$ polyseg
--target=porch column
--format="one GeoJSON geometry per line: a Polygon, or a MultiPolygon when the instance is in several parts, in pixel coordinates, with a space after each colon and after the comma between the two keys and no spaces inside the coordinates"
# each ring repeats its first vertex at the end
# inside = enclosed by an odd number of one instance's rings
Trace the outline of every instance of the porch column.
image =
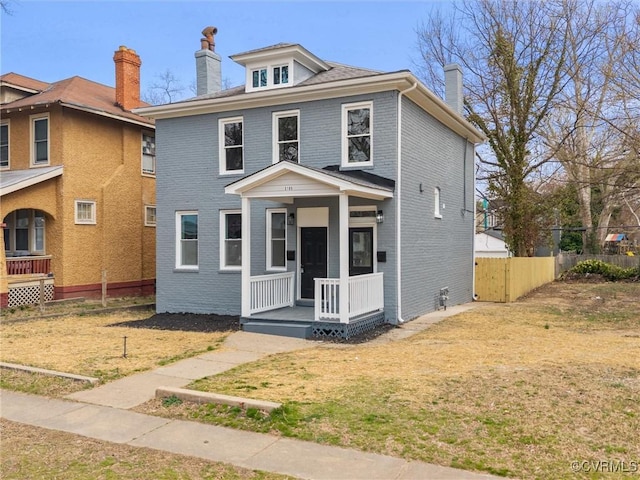
{"type": "Polygon", "coordinates": [[[243,196],[241,198],[241,315],[244,317],[249,317],[251,308],[251,256],[250,199],[243,196]]]}
{"type": "Polygon", "coordinates": [[[349,216],[348,195],[342,192],[339,196],[339,251],[340,272],[339,281],[339,305],[340,323],[349,323],[349,236],[348,232],[349,224],[349,216]]]}

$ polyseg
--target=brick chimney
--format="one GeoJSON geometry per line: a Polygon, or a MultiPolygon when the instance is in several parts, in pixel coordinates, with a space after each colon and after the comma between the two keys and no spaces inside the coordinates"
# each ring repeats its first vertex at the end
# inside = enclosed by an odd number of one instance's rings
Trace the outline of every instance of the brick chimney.
{"type": "Polygon", "coordinates": [[[115,63],[116,81],[116,104],[126,110],[131,110],[140,106],[140,70],[141,62],[140,58],[135,51],[124,46],[120,46],[118,50],[114,54],[113,59],[115,63]]]}
{"type": "Polygon", "coordinates": [[[201,44],[201,49],[195,52],[196,64],[196,87],[198,96],[220,92],[222,88],[221,73],[221,57],[215,51],[215,43],[214,36],[217,32],[217,27],[208,26],[202,32],[203,38],[200,40],[201,44]]]}
{"type": "Polygon", "coordinates": [[[444,66],[445,78],[445,102],[454,109],[457,113],[462,114],[463,112],[463,92],[462,69],[458,64],[449,64],[444,66]]]}

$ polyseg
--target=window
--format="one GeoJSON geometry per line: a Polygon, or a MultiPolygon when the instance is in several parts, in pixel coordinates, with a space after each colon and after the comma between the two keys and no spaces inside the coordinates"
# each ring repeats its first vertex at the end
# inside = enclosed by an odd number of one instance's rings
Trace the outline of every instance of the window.
{"type": "Polygon", "coordinates": [[[46,117],[32,117],[32,164],[37,165],[49,165],[49,119],[47,115],[46,117]]]}
{"type": "Polygon", "coordinates": [[[228,119],[221,119],[219,123],[220,163],[220,174],[243,173],[243,121],[242,117],[228,119]]]}
{"type": "Polygon", "coordinates": [[[176,268],[183,269],[191,269],[196,270],[198,267],[198,212],[193,211],[176,212],[176,268]]]}
{"type": "Polygon", "coordinates": [[[156,159],[155,136],[152,134],[146,133],[142,133],[142,173],[146,175],[155,175],[156,171],[156,159]]]}
{"type": "Polygon", "coordinates": [[[441,191],[439,187],[435,187],[437,188],[434,188],[434,214],[435,218],[442,218],[441,210],[440,209],[441,195],[441,191]]]}
{"type": "Polygon", "coordinates": [[[220,269],[225,270],[239,270],[241,266],[242,235],[241,228],[242,230],[241,213],[239,210],[220,211],[220,269]]]}
{"type": "Polygon", "coordinates": [[[96,224],[96,201],[80,200],[75,200],[75,224],[96,224]]]}
{"type": "Polygon", "coordinates": [[[277,163],[281,161],[289,161],[299,163],[299,111],[290,111],[288,112],[277,112],[273,114],[273,121],[274,145],[273,150],[274,154],[273,163],[277,163]]]}
{"type": "Polygon", "coordinates": [[[346,166],[358,164],[359,166],[372,164],[371,138],[372,102],[365,102],[367,103],[343,105],[343,114],[342,118],[343,128],[343,142],[342,165],[346,166]]]}
{"type": "Polygon", "coordinates": [[[287,64],[282,66],[278,66],[273,68],[273,85],[287,84],[289,77],[289,68],[287,64]]]}
{"type": "Polygon", "coordinates": [[[260,68],[258,69],[252,70],[252,84],[253,88],[261,88],[267,86],[267,68],[260,68]]]}
{"type": "Polygon", "coordinates": [[[7,215],[3,220],[4,228],[5,252],[15,255],[23,255],[44,254],[45,250],[45,213],[39,210],[25,209],[20,209],[7,215]]]}
{"type": "Polygon", "coordinates": [[[145,226],[150,226],[155,227],[157,222],[156,221],[156,206],[154,205],[146,205],[145,208],[145,226]]]}
{"type": "Polygon", "coordinates": [[[267,264],[266,268],[269,270],[286,270],[286,217],[287,213],[286,209],[269,209],[267,212],[267,224],[266,228],[267,234],[267,264]]]}
{"type": "Polygon", "coordinates": [[[3,169],[9,168],[9,125],[7,122],[0,124],[0,168],[3,169]]]}

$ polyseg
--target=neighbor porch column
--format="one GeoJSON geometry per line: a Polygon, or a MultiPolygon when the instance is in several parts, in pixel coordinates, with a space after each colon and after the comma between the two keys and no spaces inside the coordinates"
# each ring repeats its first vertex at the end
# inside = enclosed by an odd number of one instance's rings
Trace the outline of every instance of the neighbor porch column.
{"type": "Polygon", "coordinates": [[[339,251],[340,274],[339,281],[339,305],[340,323],[349,323],[349,234],[348,230],[349,226],[349,216],[348,195],[342,192],[339,197],[339,251]]]}
{"type": "Polygon", "coordinates": [[[251,308],[251,244],[250,199],[242,196],[241,201],[241,315],[244,317],[249,317],[251,308]]]}

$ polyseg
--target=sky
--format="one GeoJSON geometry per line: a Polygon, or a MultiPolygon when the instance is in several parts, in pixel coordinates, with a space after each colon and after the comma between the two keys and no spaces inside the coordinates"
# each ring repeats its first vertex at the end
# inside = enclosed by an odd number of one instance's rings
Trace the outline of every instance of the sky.
{"type": "Polygon", "coordinates": [[[283,42],[298,43],[321,59],[382,71],[416,70],[415,63],[418,57],[416,28],[434,7],[446,9],[450,6],[447,0],[382,1],[347,0],[338,2],[303,0],[281,2],[269,1],[205,1],[111,0],[107,1],[25,0],[8,0],[10,14],[1,13],[0,60],[0,74],[13,72],[47,82],[53,82],[77,75],[113,87],[115,80],[113,53],[122,45],[135,50],[141,57],[141,88],[144,93],[167,69],[186,88],[195,82],[195,52],[200,49],[201,32],[207,25],[217,26],[218,32],[215,38],[216,52],[222,56],[222,77],[232,86],[244,84],[244,69],[229,59],[230,55],[283,42]]]}

